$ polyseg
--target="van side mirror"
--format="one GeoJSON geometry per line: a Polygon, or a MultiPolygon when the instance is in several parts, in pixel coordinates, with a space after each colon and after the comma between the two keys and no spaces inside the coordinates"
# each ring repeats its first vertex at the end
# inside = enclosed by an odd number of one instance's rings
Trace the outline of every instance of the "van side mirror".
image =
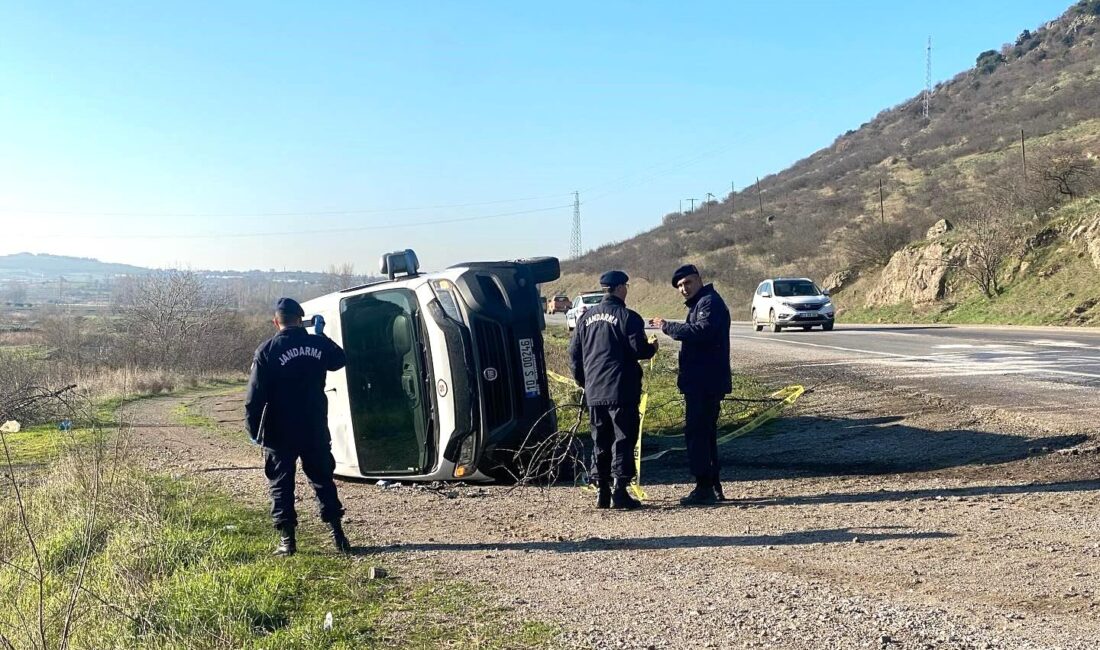
{"type": "Polygon", "coordinates": [[[767,291],[763,291],[761,294],[762,297],[768,298],[772,297],[772,296],[771,292],[767,291]]]}

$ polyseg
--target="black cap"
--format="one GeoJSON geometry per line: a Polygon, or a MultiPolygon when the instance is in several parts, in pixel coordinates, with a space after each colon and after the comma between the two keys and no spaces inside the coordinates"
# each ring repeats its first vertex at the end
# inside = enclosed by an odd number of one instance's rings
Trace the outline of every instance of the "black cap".
{"type": "Polygon", "coordinates": [[[283,313],[289,316],[294,317],[304,318],[305,314],[303,309],[297,301],[291,298],[284,297],[277,300],[275,306],[275,310],[283,313]]]}
{"type": "Polygon", "coordinates": [[[608,287],[614,287],[627,284],[629,280],[629,278],[625,272],[618,270],[613,270],[605,273],[600,277],[599,282],[601,286],[608,287]]]}
{"type": "Polygon", "coordinates": [[[699,275],[699,272],[696,266],[692,264],[685,264],[676,269],[672,277],[671,283],[674,288],[678,286],[679,282],[686,277],[692,275],[699,275]]]}

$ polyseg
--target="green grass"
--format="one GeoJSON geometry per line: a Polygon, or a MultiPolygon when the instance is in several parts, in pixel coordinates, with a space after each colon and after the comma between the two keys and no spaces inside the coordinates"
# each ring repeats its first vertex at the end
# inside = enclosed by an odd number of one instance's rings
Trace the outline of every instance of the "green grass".
{"type": "MultiPolygon", "coordinates": [[[[82,525],[89,513],[88,468],[61,461],[43,481],[25,494],[44,569],[45,626],[51,648],[59,643],[64,607],[85,558],[83,592],[78,602],[79,624],[73,628],[71,646],[94,648],[434,648],[443,647],[536,648],[551,645],[559,630],[542,622],[513,621],[506,610],[491,606],[477,587],[461,582],[407,582],[400,579],[368,580],[367,571],[383,556],[345,557],[331,552],[322,536],[308,530],[300,537],[300,553],[290,558],[271,557],[274,536],[266,512],[241,506],[204,484],[130,471],[115,474],[113,483],[104,485],[91,535],[82,525]],[[322,622],[331,611],[334,626],[326,632],[322,622]]],[[[11,564],[33,572],[35,565],[9,499],[0,508],[0,602],[0,632],[20,645],[37,632],[38,588],[11,564]]]]}
{"type": "MultiPolygon", "coordinates": [[[[31,465],[45,463],[55,459],[67,450],[91,440],[93,434],[91,429],[77,429],[70,431],[60,431],[56,425],[41,425],[27,428],[17,433],[7,433],[3,434],[12,462],[16,466],[31,465]]],[[[0,454],[0,465],[5,461],[0,454]]]]}

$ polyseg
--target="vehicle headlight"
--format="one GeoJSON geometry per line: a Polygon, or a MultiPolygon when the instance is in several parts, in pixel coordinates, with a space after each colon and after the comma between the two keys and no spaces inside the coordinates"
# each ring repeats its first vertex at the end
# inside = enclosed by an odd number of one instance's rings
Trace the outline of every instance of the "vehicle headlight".
{"type": "Polygon", "coordinates": [[[458,300],[455,294],[455,287],[451,281],[444,279],[433,280],[429,283],[438,301],[446,314],[453,319],[459,322],[463,322],[463,318],[458,305],[458,300]]]}
{"type": "Polygon", "coordinates": [[[794,303],[784,301],[780,301],[780,304],[790,309],[795,309],[796,307],[794,303]]]}
{"type": "Polygon", "coordinates": [[[833,310],[833,305],[831,301],[827,301],[822,307],[822,309],[829,310],[829,311],[833,310]]]}
{"type": "Polygon", "coordinates": [[[476,470],[476,433],[470,433],[461,443],[454,473],[455,478],[462,478],[471,474],[476,470]]]}

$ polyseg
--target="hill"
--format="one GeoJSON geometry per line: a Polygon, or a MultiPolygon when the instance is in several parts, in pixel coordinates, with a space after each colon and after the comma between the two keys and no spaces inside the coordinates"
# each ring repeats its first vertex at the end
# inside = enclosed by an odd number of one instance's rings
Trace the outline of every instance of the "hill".
{"type": "MultiPolygon", "coordinates": [[[[760,279],[777,275],[806,275],[821,280],[839,270],[872,284],[897,250],[922,239],[929,226],[944,217],[962,223],[973,217],[973,206],[996,203],[1008,212],[1029,217],[1018,232],[1021,242],[1029,236],[1024,228],[1039,228],[1067,203],[1099,189],[1096,152],[1100,150],[1100,58],[1100,0],[1084,0],[1071,6],[1063,15],[1033,30],[1025,29],[1011,43],[977,54],[974,67],[935,87],[929,99],[929,116],[924,116],[924,96],[917,96],[885,111],[784,171],[762,178],[760,184],[691,211],[666,215],[660,226],[628,240],[609,244],[563,264],[563,278],[546,291],[572,294],[591,287],[600,271],[621,267],[632,275],[632,301],[643,313],[677,313],[683,309],[666,281],[681,261],[693,261],[724,291],[738,315],[760,279]]],[[[867,307],[858,291],[842,299],[853,313],[867,307]]]]}

